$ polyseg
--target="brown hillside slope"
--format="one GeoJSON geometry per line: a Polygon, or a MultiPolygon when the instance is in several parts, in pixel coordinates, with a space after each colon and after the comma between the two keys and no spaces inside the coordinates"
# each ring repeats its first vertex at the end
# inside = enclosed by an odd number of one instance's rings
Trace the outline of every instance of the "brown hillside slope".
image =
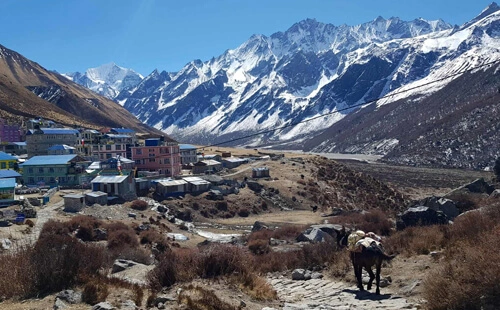
{"type": "Polygon", "coordinates": [[[91,127],[129,127],[139,132],[160,133],[156,130],[143,124],[125,109],[116,103],[93,92],[71,81],[56,73],[47,70],[35,62],[29,60],[18,53],[0,45],[0,117],[13,118],[40,116],[49,119],[68,125],[76,124],[91,127]]]}

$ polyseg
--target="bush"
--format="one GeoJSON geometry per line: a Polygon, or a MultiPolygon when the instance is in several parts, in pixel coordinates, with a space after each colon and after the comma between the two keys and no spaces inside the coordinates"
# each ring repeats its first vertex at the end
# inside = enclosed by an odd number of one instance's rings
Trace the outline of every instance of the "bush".
{"type": "Polygon", "coordinates": [[[442,249],[447,243],[449,241],[448,236],[448,226],[444,225],[433,225],[435,226],[413,227],[409,227],[401,231],[395,233],[384,241],[384,247],[389,252],[402,254],[406,256],[428,254],[433,251],[442,249]]]}
{"type": "Polygon", "coordinates": [[[150,288],[153,292],[158,292],[164,287],[169,287],[176,283],[177,279],[177,270],[176,266],[177,262],[177,257],[174,252],[170,250],[162,254],[158,259],[158,263],[156,267],[148,273],[147,278],[148,284],[150,288]]]}
{"type": "Polygon", "coordinates": [[[393,222],[389,219],[386,213],[381,210],[377,209],[372,209],[368,212],[362,213],[352,213],[348,215],[340,216],[336,217],[330,221],[333,223],[342,224],[342,225],[347,224],[356,228],[362,230],[366,232],[373,232],[377,234],[385,236],[389,235],[391,231],[394,226],[393,222]]]}
{"type": "Polygon", "coordinates": [[[144,211],[148,209],[148,203],[146,201],[137,199],[131,202],[131,208],[135,210],[144,211]]]}
{"type": "Polygon", "coordinates": [[[213,291],[209,290],[196,286],[191,285],[184,288],[178,298],[179,303],[186,305],[187,309],[198,310],[216,309],[219,310],[237,310],[238,308],[231,305],[221,300],[213,291]]]}
{"type": "Polygon", "coordinates": [[[109,293],[108,284],[98,279],[93,279],[86,283],[83,288],[82,295],[82,301],[88,304],[93,305],[105,301],[109,293]]]}
{"type": "Polygon", "coordinates": [[[29,219],[28,218],[25,222],[26,225],[31,228],[35,226],[33,225],[35,225],[33,221],[29,219]]]}
{"type": "Polygon", "coordinates": [[[247,244],[250,251],[251,252],[255,255],[260,255],[264,254],[269,253],[270,249],[270,247],[267,240],[262,240],[256,239],[258,240],[253,240],[247,244]]]}
{"type": "Polygon", "coordinates": [[[241,217],[248,217],[250,214],[249,210],[246,208],[240,208],[238,211],[238,215],[241,217]]]}
{"type": "Polygon", "coordinates": [[[137,236],[132,228],[122,223],[114,223],[107,225],[108,237],[108,248],[111,250],[118,251],[123,248],[129,247],[132,248],[136,248],[139,244],[137,236]]]}

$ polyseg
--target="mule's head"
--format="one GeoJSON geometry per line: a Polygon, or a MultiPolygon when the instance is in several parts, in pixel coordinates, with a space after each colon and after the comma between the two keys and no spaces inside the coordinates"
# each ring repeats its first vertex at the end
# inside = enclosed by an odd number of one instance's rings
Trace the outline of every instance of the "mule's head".
{"type": "Polygon", "coordinates": [[[348,237],[350,233],[351,232],[346,231],[345,227],[343,226],[342,225],[342,229],[338,231],[336,231],[337,235],[336,237],[337,241],[337,245],[341,248],[347,247],[348,241],[348,237]]]}

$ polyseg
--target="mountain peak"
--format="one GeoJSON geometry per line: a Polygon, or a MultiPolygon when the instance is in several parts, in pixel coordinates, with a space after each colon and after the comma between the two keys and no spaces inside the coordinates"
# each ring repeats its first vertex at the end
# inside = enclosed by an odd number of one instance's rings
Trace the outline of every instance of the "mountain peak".
{"type": "Polygon", "coordinates": [[[500,6],[495,2],[493,2],[485,8],[479,15],[470,21],[466,23],[462,26],[462,29],[496,12],[500,10],[500,6]]]}
{"type": "Polygon", "coordinates": [[[386,21],[382,16],[378,16],[374,21],[375,22],[385,22],[386,21]]]}

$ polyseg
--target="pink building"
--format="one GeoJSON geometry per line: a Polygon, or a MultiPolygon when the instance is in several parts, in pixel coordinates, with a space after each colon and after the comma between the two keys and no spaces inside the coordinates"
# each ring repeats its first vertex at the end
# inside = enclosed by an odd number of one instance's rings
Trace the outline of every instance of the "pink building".
{"type": "Polygon", "coordinates": [[[0,142],[20,142],[21,140],[21,131],[19,126],[17,125],[9,125],[4,119],[0,119],[0,142]]]}
{"type": "Polygon", "coordinates": [[[165,142],[158,138],[145,140],[145,146],[133,147],[131,148],[132,154],[132,160],[134,160],[138,171],[152,171],[157,172],[161,175],[174,176],[181,174],[181,165],[179,145],[175,142],[165,142]]]}

